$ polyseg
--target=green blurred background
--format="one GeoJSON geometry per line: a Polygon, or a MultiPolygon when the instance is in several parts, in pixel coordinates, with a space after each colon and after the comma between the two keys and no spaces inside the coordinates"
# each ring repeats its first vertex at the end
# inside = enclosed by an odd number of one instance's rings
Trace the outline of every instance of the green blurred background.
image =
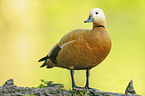
{"type": "MultiPolygon", "coordinates": [[[[88,29],[92,28],[92,24],[85,24],[82,22],[88,18],[89,12],[92,8],[100,8],[104,11],[106,15],[107,25],[107,29],[112,39],[112,49],[108,57],[100,65],[96,67],[91,70],[90,82],[90,86],[98,89],[102,91],[108,91],[124,93],[126,87],[129,81],[132,79],[134,80],[134,86],[137,93],[141,95],[145,95],[145,43],[145,1],[143,0],[0,0],[0,86],[7,80],[11,78],[15,79],[15,84],[19,86],[23,86],[34,87],[40,85],[40,79],[48,80],[54,81],[54,83],[60,83],[64,84],[66,89],[71,88],[71,82],[69,72],[68,70],[59,68],[48,69],[44,68],[40,68],[41,63],[37,62],[39,59],[47,54],[53,45],[59,41],[63,35],[75,29],[81,28],[88,29]]],[[[75,71],[75,79],[78,86],[85,86],[85,71],[75,71]]]]}

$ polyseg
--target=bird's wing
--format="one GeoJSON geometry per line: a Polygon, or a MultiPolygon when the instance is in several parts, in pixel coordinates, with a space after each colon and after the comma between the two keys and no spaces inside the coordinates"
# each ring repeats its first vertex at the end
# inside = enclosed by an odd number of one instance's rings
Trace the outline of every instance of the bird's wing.
{"type": "Polygon", "coordinates": [[[74,42],[78,40],[83,39],[84,34],[89,32],[91,30],[87,29],[78,29],[71,31],[71,32],[66,34],[58,43],[58,45],[61,49],[62,48],[68,44],[74,42]]]}
{"type": "MultiPolygon", "coordinates": [[[[83,38],[83,34],[88,32],[91,30],[84,29],[86,30],[82,29],[78,29],[74,30],[69,33],[68,33],[65,35],[63,37],[57,44],[53,46],[51,50],[49,52],[47,56],[39,60],[39,62],[42,61],[44,61],[44,59],[47,60],[47,59],[51,59],[51,61],[55,64],[57,64],[57,62],[56,58],[60,50],[65,46],[67,46],[67,45],[76,41],[83,38]]],[[[44,64],[43,64],[44,66],[46,65],[44,64]]]]}

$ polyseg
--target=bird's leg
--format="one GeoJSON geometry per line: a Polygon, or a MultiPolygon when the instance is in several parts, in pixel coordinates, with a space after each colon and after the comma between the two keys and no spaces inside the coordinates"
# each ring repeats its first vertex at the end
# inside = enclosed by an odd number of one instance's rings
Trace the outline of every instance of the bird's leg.
{"type": "Polygon", "coordinates": [[[86,72],[86,83],[85,87],[88,88],[89,88],[89,82],[90,70],[87,69],[86,72]]]}
{"type": "Polygon", "coordinates": [[[89,87],[89,82],[90,70],[88,68],[86,71],[86,83],[85,88],[91,90],[99,92],[99,90],[92,88],[89,87]]]}
{"type": "Polygon", "coordinates": [[[74,70],[72,69],[70,69],[71,78],[72,82],[72,89],[75,90],[82,88],[77,86],[76,85],[74,79],[74,70]]]}
{"type": "Polygon", "coordinates": [[[74,79],[74,70],[72,69],[70,69],[71,78],[72,82],[72,88],[75,87],[76,87],[76,85],[74,79]]]}

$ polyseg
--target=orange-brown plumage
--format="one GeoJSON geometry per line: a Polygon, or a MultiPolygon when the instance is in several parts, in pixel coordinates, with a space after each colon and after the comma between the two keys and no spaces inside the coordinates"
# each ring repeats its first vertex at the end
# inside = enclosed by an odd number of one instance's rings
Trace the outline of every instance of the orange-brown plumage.
{"type": "Polygon", "coordinates": [[[57,64],[55,66],[68,68],[73,66],[75,70],[76,68],[77,70],[84,69],[92,69],[90,68],[94,67],[104,60],[106,56],[107,56],[110,50],[111,46],[111,41],[109,36],[105,28],[100,27],[96,27],[91,30],[84,30],[80,29],[73,31],[65,37],[65,39],[61,39],[61,40],[58,44],[60,47],[67,42],[72,41],[74,41],[64,46],[59,52],[57,58],[56,56],[57,61],[57,64]]]}
{"type": "Polygon", "coordinates": [[[50,51],[47,56],[43,58],[40,60],[38,61],[42,61],[45,60],[45,62],[42,66],[42,67],[47,66],[47,68],[57,67],[61,67],[69,69],[82,70],[88,70],[94,67],[102,62],[106,57],[110,51],[111,47],[111,41],[110,37],[107,32],[105,28],[106,27],[106,23],[104,14],[102,10],[98,8],[96,8],[91,10],[89,15],[89,19],[84,22],[93,22],[93,27],[91,30],[87,29],[78,29],[74,30],[69,33],[66,34],[50,51]]]}
{"type": "MultiPolygon", "coordinates": [[[[104,60],[108,54],[110,50],[111,46],[111,40],[105,28],[100,27],[96,27],[91,30],[78,29],[71,32],[67,34],[60,40],[58,44],[55,44],[60,47],[63,46],[63,47],[62,48],[59,52],[56,58],[57,62],[57,64],[53,64],[50,59],[46,64],[46,65],[50,66],[50,65],[54,67],[65,67],[63,68],[75,67],[73,68],[77,70],[86,69],[90,69],[93,67],[94,67],[104,60]],[[66,45],[62,45],[68,42],[71,42],[67,44],[66,45]]],[[[55,48],[51,50],[53,51],[56,47],[53,47],[55,48]]],[[[51,51],[50,52],[51,54],[51,51]]]]}

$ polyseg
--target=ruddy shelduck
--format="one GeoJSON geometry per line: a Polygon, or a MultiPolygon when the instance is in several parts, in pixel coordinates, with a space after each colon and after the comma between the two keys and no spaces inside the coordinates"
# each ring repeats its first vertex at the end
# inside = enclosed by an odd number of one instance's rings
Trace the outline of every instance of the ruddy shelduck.
{"type": "Polygon", "coordinates": [[[93,27],[90,31],[90,29],[77,29],[70,32],[65,35],[64,36],[58,43],[54,45],[50,51],[47,56],[39,60],[39,62],[41,61],[45,61],[41,67],[42,67],[46,66],[47,68],[58,67],[66,68],[70,70],[71,77],[72,83],[72,87],[73,89],[78,88],[75,83],[74,78],[74,70],[86,70],[86,83],[85,88],[87,89],[91,89],[89,86],[89,81],[90,69],[91,69],[101,63],[106,57],[109,53],[111,48],[111,40],[109,35],[106,30],[106,22],[104,13],[101,9],[97,8],[95,8],[91,10],[89,14],[89,18],[85,21],[83,22],[85,23],[89,22],[93,22],[93,27]]]}

